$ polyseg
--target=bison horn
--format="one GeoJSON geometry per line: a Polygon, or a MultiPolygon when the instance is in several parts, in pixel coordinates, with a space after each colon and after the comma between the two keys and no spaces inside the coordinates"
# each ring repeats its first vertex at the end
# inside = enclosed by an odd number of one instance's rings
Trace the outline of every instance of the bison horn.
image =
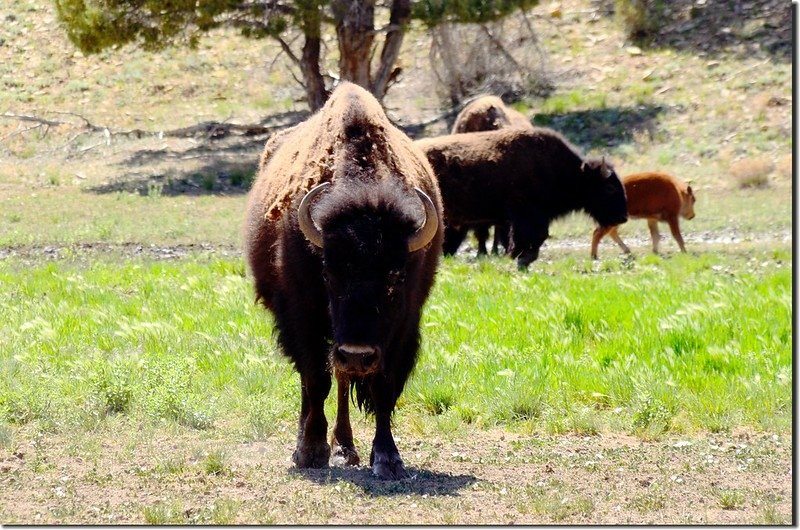
{"type": "Polygon", "coordinates": [[[323,236],[321,231],[317,228],[312,219],[310,213],[310,206],[317,194],[329,186],[331,182],[325,182],[311,189],[303,198],[298,209],[298,221],[300,229],[308,241],[318,247],[323,247],[323,236]]]}
{"type": "Polygon", "coordinates": [[[422,202],[425,210],[425,219],[423,225],[413,234],[408,243],[409,252],[414,252],[426,246],[434,237],[438,229],[438,218],[436,208],[428,195],[418,188],[414,188],[422,202]]]}

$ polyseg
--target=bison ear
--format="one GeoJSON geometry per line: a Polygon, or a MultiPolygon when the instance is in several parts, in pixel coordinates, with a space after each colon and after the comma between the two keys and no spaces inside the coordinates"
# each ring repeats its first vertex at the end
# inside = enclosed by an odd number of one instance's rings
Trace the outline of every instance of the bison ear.
{"type": "Polygon", "coordinates": [[[690,195],[694,195],[691,186],[687,186],[687,193],[690,195]]]}
{"type": "Polygon", "coordinates": [[[583,161],[580,167],[580,169],[583,173],[585,171],[587,164],[585,161],[583,161]]]}

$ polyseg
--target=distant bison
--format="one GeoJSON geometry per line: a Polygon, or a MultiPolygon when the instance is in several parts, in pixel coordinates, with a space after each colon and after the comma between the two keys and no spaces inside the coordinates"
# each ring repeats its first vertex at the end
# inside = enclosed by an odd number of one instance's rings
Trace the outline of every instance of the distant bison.
{"type": "Polygon", "coordinates": [[[529,129],[534,129],[527,117],[512,108],[506,106],[498,96],[485,95],[477,98],[468,104],[457,116],[451,131],[452,134],[496,130],[515,127],[529,129]]]}
{"type": "MultiPolygon", "coordinates": [[[[533,126],[527,117],[512,108],[506,106],[498,96],[485,95],[477,98],[468,104],[458,115],[452,128],[451,134],[487,131],[516,127],[532,130],[533,126]]],[[[451,255],[455,253],[465,238],[469,229],[473,229],[478,243],[478,255],[487,255],[486,242],[491,224],[480,223],[475,225],[462,227],[452,226],[446,226],[443,250],[445,255],[451,255]]],[[[499,223],[494,226],[494,235],[492,249],[492,254],[498,254],[500,244],[508,251],[509,244],[508,235],[509,227],[507,223],[499,223]]]]}
{"type": "MultiPolygon", "coordinates": [[[[691,186],[671,175],[657,172],[647,172],[629,175],[622,180],[627,195],[628,213],[629,218],[646,218],[650,230],[654,253],[658,253],[659,233],[657,224],[660,220],[669,224],[671,231],[682,252],[686,252],[684,242],[679,227],[679,215],[689,220],[695,217],[694,209],[695,197],[691,186]]],[[[592,258],[597,260],[597,251],[600,240],[607,234],[620,246],[625,253],[631,253],[629,249],[618,235],[617,226],[601,226],[593,232],[591,251],[592,258]]]]}
{"type": "Polygon", "coordinates": [[[391,125],[377,101],[368,92],[346,82],[336,89],[325,106],[308,120],[271,138],[266,145],[255,184],[249,197],[245,227],[246,257],[254,278],[257,297],[274,314],[279,344],[300,374],[302,395],[298,438],[292,461],[299,467],[325,467],[329,463],[355,465],[359,463],[349,419],[349,393],[353,388],[358,406],[376,415],[376,428],[369,460],[374,474],[383,479],[398,479],[408,476],[389,427],[393,409],[417,358],[421,310],[432,286],[440,253],[443,230],[441,200],[434,174],[424,156],[403,133],[391,125]],[[337,416],[332,435],[333,457],[328,443],[324,403],[331,386],[331,370],[339,383],[337,416]]]}
{"type": "Polygon", "coordinates": [[[603,160],[585,160],[571,144],[555,131],[543,127],[528,130],[516,129],[450,135],[416,141],[433,167],[439,181],[445,208],[445,221],[448,226],[467,226],[472,224],[509,222],[510,226],[510,254],[516,258],[520,268],[525,268],[538,257],[540,247],[549,235],[548,228],[551,221],[572,211],[584,210],[601,225],[621,224],[627,219],[624,189],[612,167],[603,160]]]}

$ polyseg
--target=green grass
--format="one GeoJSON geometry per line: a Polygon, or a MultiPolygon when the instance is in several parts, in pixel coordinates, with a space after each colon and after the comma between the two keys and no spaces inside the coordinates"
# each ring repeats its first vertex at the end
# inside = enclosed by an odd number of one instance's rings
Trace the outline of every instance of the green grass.
{"type": "MultiPolygon", "coordinates": [[[[742,425],[785,433],[791,426],[791,259],[787,252],[751,251],[750,261],[737,253],[686,255],[628,261],[607,260],[600,266],[570,255],[538,264],[530,274],[517,273],[511,260],[445,260],[423,319],[423,345],[418,368],[400,399],[400,416],[421,414],[444,432],[472,423],[482,426],[505,425],[531,431],[593,433],[606,430],[631,432],[648,438],[688,430],[726,430],[742,425]]],[[[7,424],[38,423],[54,430],[70,424],[90,428],[111,415],[124,415],[205,430],[230,417],[243,418],[245,439],[265,439],[280,425],[294,421],[298,405],[298,379],[288,363],[276,353],[269,315],[256,305],[241,261],[197,257],[170,262],[100,260],[90,263],[63,261],[31,266],[10,259],[0,263],[0,413],[7,424]]]]}

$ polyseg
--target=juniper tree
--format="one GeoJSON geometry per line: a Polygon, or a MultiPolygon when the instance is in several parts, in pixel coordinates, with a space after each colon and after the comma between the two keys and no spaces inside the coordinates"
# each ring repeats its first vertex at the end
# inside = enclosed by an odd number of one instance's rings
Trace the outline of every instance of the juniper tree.
{"type": "Polygon", "coordinates": [[[59,18],[71,42],[85,53],[96,53],[109,47],[130,44],[152,51],[174,45],[196,46],[203,35],[218,27],[236,27],[246,38],[273,38],[300,71],[309,107],[313,111],[324,105],[329,89],[322,73],[321,56],[322,37],[326,31],[335,32],[338,45],[339,78],[359,84],[381,99],[400,70],[396,65],[408,23],[417,19],[430,29],[442,23],[481,23],[499,20],[518,10],[525,10],[537,4],[537,0],[363,0],[55,0],[59,18]],[[292,47],[294,34],[302,37],[300,49],[292,47]],[[376,20],[389,20],[383,27],[376,27],[376,20]]]}

